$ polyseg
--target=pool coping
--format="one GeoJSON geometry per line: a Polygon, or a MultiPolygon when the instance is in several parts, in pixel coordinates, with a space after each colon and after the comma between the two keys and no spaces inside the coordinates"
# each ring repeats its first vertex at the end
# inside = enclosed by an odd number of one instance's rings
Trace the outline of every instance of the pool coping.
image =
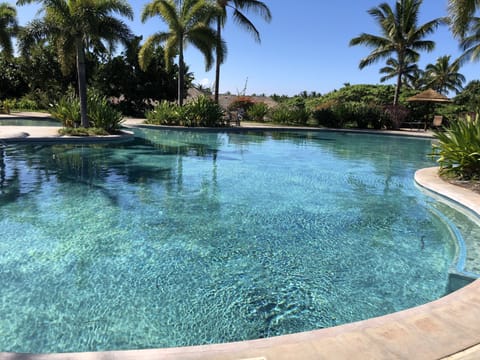
{"type": "MultiPolygon", "coordinates": [[[[139,350],[127,350],[72,353],[42,354],[28,354],[0,352],[0,359],[13,360],[45,360],[68,359],[74,360],[99,359],[115,359],[119,360],[142,359],[189,359],[193,360],[216,359],[235,360],[300,359],[383,359],[387,358],[416,359],[459,359],[465,356],[473,358],[480,356],[480,279],[463,288],[435,301],[409,309],[379,317],[329,328],[263,339],[229,343],[185,347],[139,350]]],[[[480,214],[480,196],[462,188],[446,183],[438,177],[436,168],[420,169],[415,175],[415,180],[419,185],[453,200],[480,214]]],[[[48,137],[49,143],[60,139],[48,137]]],[[[37,140],[26,137],[23,142],[37,140]]],[[[269,127],[264,130],[276,130],[269,127]]]]}

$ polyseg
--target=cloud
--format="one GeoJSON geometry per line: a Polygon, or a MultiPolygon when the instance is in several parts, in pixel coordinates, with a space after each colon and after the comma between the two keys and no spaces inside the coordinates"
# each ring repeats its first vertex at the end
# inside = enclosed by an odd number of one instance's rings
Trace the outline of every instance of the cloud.
{"type": "Polygon", "coordinates": [[[202,78],[204,79],[200,80],[199,85],[204,86],[202,87],[207,87],[207,88],[211,87],[212,84],[213,86],[213,82],[212,82],[207,78],[202,78]]]}

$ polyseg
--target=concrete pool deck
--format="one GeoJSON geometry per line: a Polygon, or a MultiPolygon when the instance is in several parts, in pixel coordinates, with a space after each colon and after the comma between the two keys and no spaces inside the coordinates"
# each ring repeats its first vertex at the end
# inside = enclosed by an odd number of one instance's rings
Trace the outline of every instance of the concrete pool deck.
{"type": "MultiPolygon", "coordinates": [[[[433,302],[392,314],[335,327],[282,336],[241,342],[199,346],[161,349],[55,354],[34,354],[0,353],[0,359],[13,360],[55,360],[59,359],[84,360],[113,359],[117,360],[146,359],[169,359],[201,360],[212,359],[223,360],[325,359],[480,359],[480,279],[455,292],[433,302]]],[[[447,183],[440,179],[435,168],[418,170],[414,178],[419,185],[451,199],[469,208],[475,213],[480,214],[480,195],[447,183]]],[[[38,127],[15,127],[10,134],[16,131],[29,133],[22,139],[34,141],[47,135],[38,127]]],[[[393,134],[413,136],[415,132],[399,131],[393,134]]],[[[48,137],[52,140],[59,137],[53,134],[48,137]]],[[[136,120],[129,124],[134,125],[142,121],[136,120]]],[[[15,139],[4,137],[2,141],[15,139]]],[[[421,136],[427,135],[421,131],[421,136]]],[[[2,134],[0,126],[0,140],[2,134]]]]}

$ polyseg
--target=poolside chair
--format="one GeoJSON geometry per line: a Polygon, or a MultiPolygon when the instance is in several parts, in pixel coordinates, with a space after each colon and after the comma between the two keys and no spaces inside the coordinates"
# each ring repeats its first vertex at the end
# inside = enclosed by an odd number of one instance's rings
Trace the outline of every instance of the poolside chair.
{"type": "Polygon", "coordinates": [[[432,129],[437,129],[437,130],[441,128],[442,127],[443,117],[444,116],[439,115],[435,115],[431,126],[432,129]]]}

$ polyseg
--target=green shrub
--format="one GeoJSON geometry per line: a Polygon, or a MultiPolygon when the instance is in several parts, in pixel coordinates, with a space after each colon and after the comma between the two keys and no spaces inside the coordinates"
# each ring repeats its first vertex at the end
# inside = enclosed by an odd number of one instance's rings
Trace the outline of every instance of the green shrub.
{"type": "Polygon", "coordinates": [[[199,97],[186,104],[180,112],[180,114],[184,126],[193,126],[216,127],[223,126],[223,121],[224,113],[222,108],[212,100],[205,96],[199,96],[199,97]]]}
{"type": "Polygon", "coordinates": [[[335,102],[330,101],[325,103],[317,105],[313,111],[311,116],[316,120],[316,125],[321,126],[332,128],[342,128],[344,125],[342,119],[337,117],[337,115],[333,109],[336,104],[335,102]]]}
{"type": "Polygon", "coordinates": [[[270,108],[269,116],[271,121],[275,123],[282,124],[290,124],[293,120],[293,116],[291,111],[289,107],[285,104],[281,104],[271,109],[270,108]]]}
{"type": "Polygon", "coordinates": [[[69,127],[73,128],[79,126],[81,121],[80,110],[80,104],[79,99],[75,97],[73,93],[69,93],[63,97],[52,107],[51,112],[52,117],[56,119],[61,121],[64,127],[69,127]]]}
{"type": "Polygon", "coordinates": [[[437,131],[434,136],[439,141],[433,144],[433,155],[439,156],[437,161],[440,166],[440,174],[453,176],[462,179],[480,179],[480,122],[477,115],[473,117],[468,117],[464,120],[455,121],[450,124],[450,127],[443,132],[437,131]]]}
{"type": "Polygon", "coordinates": [[[61,135],[76,136],[102,136],[110,134],[105,130],[105,129],[93,127],[88,128],[80,127],[75,128],[69,127],[67,128],[63,128],[59,130],[59,134],[61,135]]]}
{"type": "Polygon", "coordinates": [[[38,110],[38,108],[37,103],[33,100],[30,99],[26,96],[24,96],[16,102],[16,106],[18,109],[25,110],[38,110]]]}
{"type": "Polygon", "coordinates": [[[0,113],[3,113],[10,114],[11,111],[14,107],[15,109],[16,101],[15,99],[6,99],[2,101],[0,101],[0,113]]]}
{"type": "MultiPolygon", "coordinates": [[[[123,120],[122,114],[113,108],[105,97],[96,92],[89,92],[87,100],[87,114],[90,123],[89,125],[95,128],[100,128],[109,133],[114,132],[119,129],[123,120]]],[[[81,122],[80,109],[80,103],[78,98],[72,93],[70,93],[61,98],[52,108],[51,113],[53,117],[61,121],[64,127],[71,128],[78,128],[81,122]]]]}
{"type": "Polygon", "coordinates": [[[95,128],[99,128],[104,130],[109,133],[112,133],[116,131],[120,128],[123,121],[123,117],[121,113],[115,109],[113,107],[108,101],[106,97],[101,95],[97,92],[89,92],[87,102],[87,107],[88,117],[91,125],[95,128]]]}
{"type": "Polygon", "coordinates": [[[265,103],[261,102],[256,102],[246,111],[246,115],[249,120],[260,122],[263,122],[265,117],[268,113],[269,109],[267,105],[265,103]]]}
{"type": "Polygon", "coordinates": [[[157,105],[155,106],[153,110],[146,113],[146,124],[167,125],[180,125],[181,120],[180,113],[178,105],[171,103],[167,101],[162,101],[157,105]]]}

